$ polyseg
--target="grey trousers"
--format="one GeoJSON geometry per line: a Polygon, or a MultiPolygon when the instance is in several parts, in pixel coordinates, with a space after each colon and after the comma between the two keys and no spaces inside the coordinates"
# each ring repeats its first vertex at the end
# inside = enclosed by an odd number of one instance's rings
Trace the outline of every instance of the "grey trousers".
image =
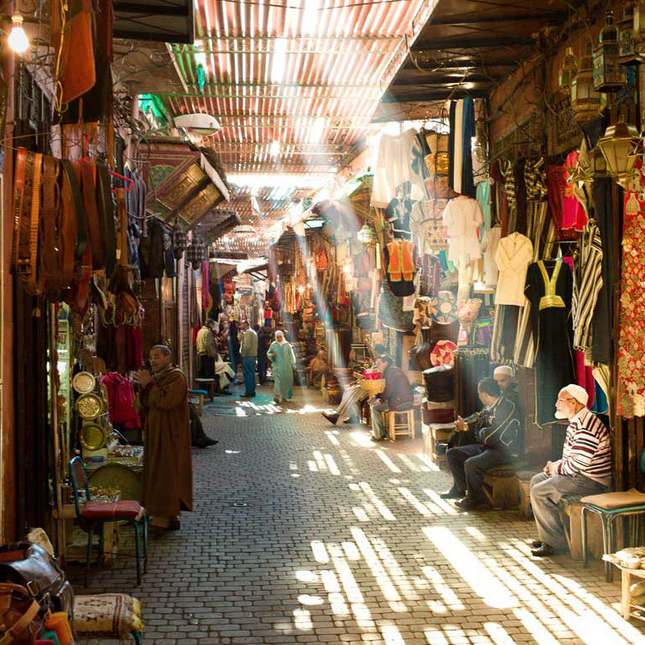
{"type": "Polygon", "coordinates": [[[340,403],[336,412],[342,419],[346,416],[353,416],[359,419],[360,413],[359,404],[368,398],[368,394],[359,384],[355,384],[348,387],[344,392],[340,403]]]}
{"type": "Polygon", "coordinates": [[[555,549],[563,549],[568,547],[560,516],[558,504],[564,495],[588,495],[597,494],[607,491],[609,487],[581,475],[575,477],[559,475],[549,476],[544,473],[539,473],[532,478],[530,485],[531,504],[536,523],[539,540],[555,549]]]}
{"type": "Polygon", "coordinates": [[[384,418],[383,412],[390,410],[387,403],[376,403],[371,405],[371,411],[372,433],[373,436],[378,439],[384,439],[388,434],[385,429],[384,418]]]}

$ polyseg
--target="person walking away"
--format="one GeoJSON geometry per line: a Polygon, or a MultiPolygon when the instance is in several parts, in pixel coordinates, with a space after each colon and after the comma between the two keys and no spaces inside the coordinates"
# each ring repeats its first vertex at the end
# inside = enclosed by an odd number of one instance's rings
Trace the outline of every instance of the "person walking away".
{"type": "Polygon", "coordinates": [[[209,318],[197,333],[196,344],[198,359],[198,372],[199,378],[206,379],[213,379],[215,376],[214,364],[217,353],[217,343],[214,335],[215,321],[209,318]]]}
{"type": "Polygon", "coordinates": [[[248,322],[245,321],[241,323],[242,334],[240,351],[245,388],[245,392],[242,397],[250,398],[255,396],[255,372],[258,348],[258,337],[256,333],[250,326],[248,322]]]}
{"type": "Polygon", "coordinates": [[[292,398],[292,394],[294,379],[294,370],[296,365],[296,361],[294,353],[290,343],[286,341],[282,329],[275,332],[275,339],[269,348],[267,355],[272,365],[272,372],[274,380],[274,402],[279,403],[292,398]]]}
{"type": "Polygon", "coordinates": [[[392,356],[385,354],[377,359],[376,364],[378,371],[381,371],[386,382],[384,391],[370,399],[372,424],[372,441],[383,441],[387,436],[385,425],[384,412],[407,410],[413,405],[414,395],[408,379],[405,373],[395,365],[392,356]]]}
{"type": "Polygon", "coordinates": [[[156,345],[151,349],[149,357],[152,374],[146,370],[135,372],[133,380],[141,387],[140,401],[145,413],[143,469],[142,485],[144,506],[151,517],[151,530],[152,534],[161,534],[168,530],[175,530],[180,527],[179,518],[181,510],[193,511],[193,492],[191,438],[187,381],[182,371],[172,363],[171,349],[164,345],[156,345]]]}
{"type": "Polygon", "coordinates": [[[564,495],[584,496],[603,493],[610,489],[612,481],[612,458],[610,433],[602,421],[586,407],[589,396],[585,389],[575,384],[569,384],[559,392],[556,402],[555,418],[569,420],[561,459],[555,462],[548,461],[542,473],[535,475],[530,482],[531,503],[539,539],[533,542],[532,556],[544,557],[568,550],[558,504],[564,495]]]}
{"type": "Polygon", "coordinates": [[[267,371],[268,363],[267,352],[271,343],[272,333],[271,320],[265,320],[264,324],[258,332],[258,380],[260,385],[264,385],[267,381],[267,371]]]}

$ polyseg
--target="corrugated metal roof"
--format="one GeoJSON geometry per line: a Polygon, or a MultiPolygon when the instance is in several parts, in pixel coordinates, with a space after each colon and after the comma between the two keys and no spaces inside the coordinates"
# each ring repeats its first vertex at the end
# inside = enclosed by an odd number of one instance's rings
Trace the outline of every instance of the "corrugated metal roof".
{"type": "Polygon", "coordinates": [[[194,45],[174,45],[173,53],[185,86],[183,93],[162,96],[171,113],[209,112],[221,122],[222,130],[208,138],[208,142],[218,153],[228,173],[314,173],[323,176],[333,174],[367,131],[380,99],[407,54],[409,44],[416,38],[435,5],[434,0],[196,0],[196,41],[194,45]]]}

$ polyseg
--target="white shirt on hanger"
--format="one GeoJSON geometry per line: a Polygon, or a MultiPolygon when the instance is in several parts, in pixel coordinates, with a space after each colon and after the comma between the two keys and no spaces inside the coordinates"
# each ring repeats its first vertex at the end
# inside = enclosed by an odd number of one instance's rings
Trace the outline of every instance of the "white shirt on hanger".
{"type": "Polygon", "coordinates": [[[500,240],[495,256],[495,261],[499,270],[499,274],[495,300],[495,305],[509,305],[524,306],[526,301],[524,293],[527,270],[533,259],[533,245],[529,238],[519,233],[513,233],[500,240]]]}
{"type": "Polygon", "coordinates": [[[483,215],[480,205],[476,200],[466,196],[459,196],[449,201],[442,215],[443,223],[447,230],[448,236],[448,260],[457,263],[466,263],[481,258],[481,251],[477,234],[478,228],[483,222],[483,215]]]}

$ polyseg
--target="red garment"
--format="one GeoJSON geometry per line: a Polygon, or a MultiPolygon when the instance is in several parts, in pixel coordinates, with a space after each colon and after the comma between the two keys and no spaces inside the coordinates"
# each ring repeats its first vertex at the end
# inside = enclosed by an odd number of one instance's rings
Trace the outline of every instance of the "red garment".
{"type": "Polygon", "coordinates": [[[587,222],[586,212],[574,194],[572,185],[569,179],[578,162],[579,156],[579,152],[571,152],[567,157],[564,167],[564,175],[566,183],[564,191],[562,218],[562,230],[568,230],[572,229],[578,232],[582,232],[587,222]]]}
{"type": "Polygon", "coordinates": [[[571,184],[567,183],[568,174],[564,166],[556,166],[552,165],[546,167],[547,185],[547,193],[550,213],[555,227],[556,241],[574,240],[578,238],[578,231],[570,227],[571,220],[577,221],[576,210],[576,204],[582,209],[579,203],[573,195],[571,184]],[[568,228],[565,227],[565,214],[568,228]],[[571,203],[572,199],[576,203],[571,203]]]}
{"type": "Polygon", "coordinates": [[[109,372],[102,377],[102,382],[106,387],[108,394],[108,398],[109,416],[111,423],[122,426],[128,429],[137,429],[141,428],[141,422],[135,408],[135,397],[133,388],[131,382],[123,376],[115,372],[109,372]]]}
{"type": "Polygon", "coordinates": [[[577,384],[585,389],[589,396],[589,399],[586,405],[587,408],[591,409],[595,400],[595,380],[593,376],[593,369],[591,366],[585,365],[584,355],[583,351],[574,350],[574,359],[577,384]]]}

